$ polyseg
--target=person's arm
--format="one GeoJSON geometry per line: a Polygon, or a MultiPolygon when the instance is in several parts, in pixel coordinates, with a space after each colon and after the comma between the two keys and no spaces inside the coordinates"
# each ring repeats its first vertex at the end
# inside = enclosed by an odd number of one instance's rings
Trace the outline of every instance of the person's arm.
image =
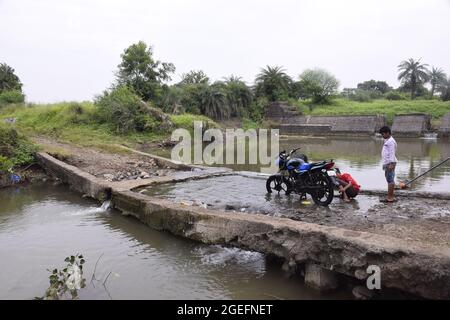
{"type": "Polygon", "coordinates": [[[351,185],[351,183],[349,183],[341,179],[339,179],[340,186],[339,189],[340,192],[345,192],[351,185]]]}

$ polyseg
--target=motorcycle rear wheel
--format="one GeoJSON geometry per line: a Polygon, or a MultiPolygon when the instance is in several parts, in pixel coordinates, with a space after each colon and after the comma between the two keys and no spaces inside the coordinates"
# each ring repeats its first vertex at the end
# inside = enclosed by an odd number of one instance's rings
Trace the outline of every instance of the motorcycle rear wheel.
{"type": "Polygon", "coordinates": [[[334,197],[334,187],[332,182],[329,178],[329,177],[324,175],[320,175],[316,178],[316,182],[315,185],[317,186],[321,186],[322,188],[318,190],[311,193],[311,196],[315,204],[323,206],[328,206],[332,201],[334,197]]]}

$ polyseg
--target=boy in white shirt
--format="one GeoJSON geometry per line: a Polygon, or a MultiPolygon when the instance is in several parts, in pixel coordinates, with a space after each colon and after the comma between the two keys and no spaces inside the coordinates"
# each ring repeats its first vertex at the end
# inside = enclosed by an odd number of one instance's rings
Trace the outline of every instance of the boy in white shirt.
{"type": "Polygon", "coordinates": [[[385,172],[385,177],[388,184],[388,194],[387,198],[382,202],[391,203],[396,201],[394,197],[394,192],[395,184],[394,180],[395,176],[395,169],[397,161],[396,154],[397,144],[394,138],[392,137],[390,128],[388,126],[384,126],[379,131],[385,140],[383,146],[382,151],[382,155],[383,169],[385,172]]]}

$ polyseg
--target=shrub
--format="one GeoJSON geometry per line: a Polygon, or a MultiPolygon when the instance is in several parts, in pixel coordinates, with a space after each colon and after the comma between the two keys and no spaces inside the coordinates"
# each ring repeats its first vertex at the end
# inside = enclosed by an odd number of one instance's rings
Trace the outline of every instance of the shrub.
{"type": "Polygon", "coordinates": [[[1,93],[0,94],[0,106],[16,103],[23,103],[25,99],[25,96],[20,91],[16,90],[11,90],[13,91],[5,91],[1,93]]]}
{"type": "Polygon", "coordinates": [[[365,90],[356,90],[354,94],[350,95],[349,94],[349,99],[354,101],[363,102],[368,102],[372,101],[371,93],[365,90]]]}
{"type": "Polygon", "coordinates": [[[385,98],[388,100],[405,100],[407,99],[405,95],[402,93],[394,91],[391,91],[385,94],[385,98]]]}
{"type": "Polygon", "coordinates": [[[159,128],[160,121],[152,116],[149,112],[148,108],[132,90],[126,86],[119,86],[108,92],[104,92],[104,94],[96,99],[95,103],[98,108],[99,116],[100,121],[109,124],[112,129],[117,133],[125,134],[135,131],[156,130],[159,128]]]}
{"type": "Polygon", "coordinates": [[[14,166],[18,166],[27,164],[33,162],[34,158],[35,147],[23,136],[19,134],[15,129],[7,127],[0,126],[0,151],[2,171],[7,166],[9,170],[14,166]]]}
{"type": "Polygon", "coordinates": [[[170,117],[176,128],[183,128],[189,130],[193,130],[195,121],[202,121],[202,126],[204,130],[206,130],[210,128],[218,128],[218,126],[216,122],[205,116],[201,115],[196,115],[185,113],[186,114],[176,115],[171,115],[170,117]]]}

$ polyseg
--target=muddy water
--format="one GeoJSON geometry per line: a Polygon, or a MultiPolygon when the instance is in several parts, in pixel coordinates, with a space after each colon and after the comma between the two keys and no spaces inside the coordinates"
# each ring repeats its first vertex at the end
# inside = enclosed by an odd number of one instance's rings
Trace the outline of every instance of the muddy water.
{"type": "Polygon", "coordinates": [[[118,212],[101,209],[97,203],[81,198],[66,187],[43,184],[43,185],[1,189],[0,198],[0,299],[30,299],[43,294],[48,286],[48,269],[63,267],[65,256],[81,252],[87,260],[85,270],[88,286],[79,292],[82,299],[296,299],[347,298],[349,293],[342,292],[332,295],[323,295],[302,285],[301,277],[287,278],[278,265],[267,261],[262,254],[231,248],[202,245],[150,229],[133,218],[121,216],[118,212]],[[101,281],[89,283],[94,270],[95,261],[101,256],[94,276],[101,281]],[[105,287],[101,285],[111,271],[105,287]]]}
{"type": "MultiPolygon", "coordinates": [[[[280,150],[288,150],[298,147],[302,147],[301,152],[305,153],[312,161],[318,161],[326,159],[334,159],[341,171],[350,172],[359,183],[366,189],[386,189],[386,184],[381,166],[381,150],[383,139],[378,138],[338,137],[291,137],[289,138],[280,138],[280,150]]],[[[411,179],[424,172],[442,160],[450,156],[450,144],[449,139],[397,138],[398,148],[397,157],[399,161],[397,168],[397,182],[411,179]]],[[[431,172],[412,185],[412,190],[443,192],[450,191],[450,160],[447,163],[431,172]]],[[[235,170],[260,171],[260,165],[225,165],[235,170]]],[[[170,150],[160,150],[160,155],[170,157],[170,150]]]]}

